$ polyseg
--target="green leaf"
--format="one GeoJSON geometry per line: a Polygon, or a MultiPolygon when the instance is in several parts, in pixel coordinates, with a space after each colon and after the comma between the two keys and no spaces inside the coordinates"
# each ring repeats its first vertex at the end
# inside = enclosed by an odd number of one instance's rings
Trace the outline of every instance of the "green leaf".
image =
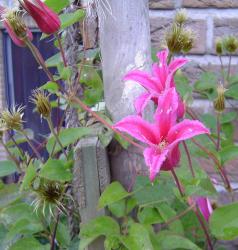
{"type": "Polygon", "coordinates": [[[8,175],[12,174],[17,171],[17,169],[15,163],[12,161],[4,160],[6,161],[0,161],[0,177],[8,176],[8,175]]]}
{"type": "Polygon", "coordinates": [[[26,170],[25,175],[22,182],[21,189],[22,190],[29,188],[32,181],[36,176],[37,173],[36,172],[35,166],[31,163],[30,163],[26,170]]]}
{"type": "Polygon", "coordinates": [[[119,236],[120,234],[120,228],[117,222],[110,217],[106,216],[102,216],[94,219],[89,222],[89,223],[81,225],[80,236],[80,245],[79,249],[85,249],[82,247],[85,247],[98,237],[102,235],[108,237],[119,236]]]}
{"type": "Polygon", "coordinates": [[[5,223],[4,224],[8,226],[16,222],[17,221],[25,218],[31,221],[37,222],[39,220],[35,212],[34,211],[34,207],[29,205],[29,204],[22,202],[18,202],[20,203],[14,203],[11,205],[7,206],[1,210],[0,215],[1,220],[5,223]]]}
{"type": "Polygon", "coordinates": [[[69,0],[45,0],[44,3],[51,9],[55,12],[58,13],[60,12],[66,7],[70,4],[69,0]]]}
{"type": "Polygon", "coordinates": [[[61,25],[61,29],[64,29],[74,24],[75,23],[83,20],[85,16],[85,11],[81,9],[78,10],[72,13],[65,13],[60,15],[61,25]]]}
{"type": "Polygon", "coordinates": [[[67,182],[72,180],[72,175],[71,171],[61,160],[49,159],[43,166],[40,172],[40,176],[50,180],[62,182],[67,182]]]}
{"type": "Polygon", "coordinates": [[[133,223],[130,227],[128,236],[122,236],[121,239],[122,243],[130,250],[154,250],[153,246],[150,240],[149,233],[146,228],[142,225],[137,223],[133,223]]]}
{"type": "Polygon", "coordinates": [[[157,236],[157,241],[160,242],[161,246],[162,246],[162,250],[167,250],[180,249],[197,250],[201,250],[201,248],[200,248],[188,239],[183,237],[179,235],[175,235],[168,231],[161,231],[157,236]]]}
{"type": "Polygon", "coordinates": [[[179,93],[184,100],[185,98],[185,100],[189,98],[190,99],[192,99],[192,92],[193,88],[192,87],[189,83],[189,79],[184,75],[180,73],[176,73],[175,78],[176,88],[179,93]]]}
{"type": "Polygon", "coordinates": [[[150,206],[154,204],[158,204],[165,201],[171,201],[174,199],[174,195],[172,190],[171,188],[172,182],[171,177],[169,180],[167,177],[161,176],[160,180],[156,181],[152,184],[147,176],[138,176],[136,179],[135,186],[134,184],[133,190],[134,196],[140,206],[150,206]]]}
{"type": "MultiPolygon", "coordinates": [[[[92,129],[84,127],[79,127],[75,128],[68,128],[60,131],[59,135],[59,139],[62,145],[65,147],[76,142],[81,138],[84,136],[90,135],[92,133],[92,129]]],[[[53,136],[51,136],[47,143],[46,147],[48,152],[51,153],[55,144],[55,137],[53,136]]],[[[54,152],[55,153],[59,152],[61,149],[60,145],[57,143],[55,147],[54,152]]]]}
{"type": "Polygon", "coordinates": [[[49,67],[57,67],[58,64],[62,63],[62,58],[60,52],[52,56],[45,61],[46,66],[49,67]]]}
{"type": "Polygon", "coordinates": [[[8,232],[6,237],[7,239],[11,239],[18,234],[24,234],[22,235],[33,234],[39,232],[43,230],[43,227],[41,223],[34,221],[29,220],[31,219],[24,218],[23,219],[17,220],[17,222],[10,227],[9,232],[8,232]]]}
{"type": "Polygon", "coordinates": [[[217,77],[214,73],[210,72],[203,72],[199,80],[195,82],[194,86],[195,90],[196,90],[201,93],[205,95],[211,99],[213,99],[216,95],[217,81],[217,77]]]}
{"type": "MultiPolygon", "coordinates": [[[[159,205],[158,204],[157,208],[161,216],[165,222],[169,221],[170,219],[175,217],[177,215],[175,211],[169,206],[165,203],[163,203],[159,205]]],[[[183,226],[180,220],[176,220],[168,225],[170,230],[179,234],[182,235],[184,234],[184,231],[183,226]]]]}
{"type": "Polygon", "coordinates": [[[118,134],[114,134],[114,137],[124,149],[128,149],[128,148],[130,145],[130,143],[124,139],[119,135],[118,134]]]}
{"type": "Polygon", "coordinates": [[[41,86],[40,89],[46,90],[52,93],[56,93],[59,89],[58,84],[55,82],[47,82],[47,83],[41,86]]]}
{"type": "Polygon", "coordinates": [[[87,85],[85,86],[86,90],[84,92],[84,102],[88,105],[93,105],[102,100],[103,92],[103,83],[101,78],[97,71],[93,68],[93,65],[89,65],[88,67],[87,65],[82,67],[82,71],[81,75],[80,80],[81,83],[87,85]]]}
{"type": "Polygon", "coordinates": [[[107,186],[106,188],[99,199],[98,206],[99,210],[100,209],[104,207],[112,204],[116,202],[125,198],[130,195],[119,182],[114,182],[107,186]]]}
{"type": "MultiPolygon", "coordinates": [[[[29,237],[25,238],[21,238],[8,249],[11,250],[25,250],[29,249],[40,250],[46,250],[47,248],[47,246],[45,246],[41,245],[39,241],[32,237],[29,237]]],[[[48,248],[49,250],[49,246],[48,244],[48,248]]]]}
{"type": "Polygon", "coordinates": [[[238,218],[237,214],[238,208],[238,203],[234,203],[232,204],[226,205],[222,207],[220,207],[214,210],[209,220],[210,228],[212,233],[217,239],[222,240],[232,240],[237,238],[238,236],[238,218]]]}
{"type": "Polygon", "coordinates": [[[230,87],[229,88],[225,93],[225,96],[228,97],[232,98],[237,100],[238,98],[238,84],[234,84],[236,85],[233,85],[230,87]]]}
{"type": "Polygon", "coordinates": [[[3,208],[12,203],[18,199],[22,198],[21,197],[19,190],[19,186],[15,184],[11,184],[9,185],[4,185],[4,187],[0,189],[0,208],[3,208]]]}
{"type": "Polygon", "coordinates": [[[124,216],[126,211],[125,212],[126,206],[126,202],[123,198],[123,200],[120,200],[109,205],[108,204],[108,208],[113,215],[119,218],[123,217],[124,216]]]}
{"type": "Polygon", "coordinates": [[[230,112],[222,114],[221,118],[220,120],[222,124],[231,122],[237,118],[237,113],[235,111],[231,111],[233,112],[230,112]]]}
{"type": "Polygon", "coordinates": [[[220,152],[221,162],[223,166],[226,162],[227,162],[234,159],[238,158],[238,146],[236,146],[230,145],[232,146],[228,146],[224,148],[222,148],[222,150],[220,152]]]}
{"type": "Polygon", "coordinates": [[[163,219],[156,208],[148,207],[146,207],[139,211],[138,216],[138,220],[139,218],[140,223],[148,225],[159,223],[162,223],[164,221],[163,219]]]}
{"type": "MultiPolygon", "coordinates": [[[[59,222],[58,225],[56,235],[56,239],[58,243],[59,243],[61,247],[69,249],[68,248],[69,246],[71,241],[69,229],[66,225],[61,222],[59,222]]],[[[54,224],[55,226],[54,220],[53,223],[51,225],[51,230],[53,230],[54,224]]]]}

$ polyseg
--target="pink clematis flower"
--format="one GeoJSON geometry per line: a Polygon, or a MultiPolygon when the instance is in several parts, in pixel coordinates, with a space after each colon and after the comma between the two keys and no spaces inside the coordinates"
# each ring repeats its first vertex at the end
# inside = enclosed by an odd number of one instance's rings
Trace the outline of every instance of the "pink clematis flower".
{"type": "Polygon", "coordinates": [[[179,144],[180,142],[201,134],[209,133],[209,131],[200,121],[193,121],[186,119],[176,125],[178,105],[178,95],[174,87],[164,91],[164,94],[158,99],[158,107],[154,116],[154,123],[152,124],[144,120],[139,116],[128,116],[117,123],[114,127],[119,130],[128,133],[133,137],[146,144],[147,146],[144,151],[145,164],[149,167],[150,179],[152,182],[161,169],[167,171],[177,166],[179,162],[180,158],[179,144]]]}
{"type": "MultiPolygon", "coordinates": [[[[189,61],[184,58],[180,58],[173,60],[168,66],[167,61],[168,55],[168,51],[167,49],[157,53],[157,56],[159,60],[159,64],[155,63],[152,68],[152,74],[142,71],[138,70],[134,70],[128,73],[124,78],[124,80],[132,80],[139,83],[143,87],[148,91],[139,96],[134,103],[137,114],[141,115],[144,109],[150,100],[153,100],[157,105],[159,95],[165,90],[175,86],[174,82],[173,77],[176,71],[181,67],[189,61]]],[[[185,108],[184,104],[179,97],[178,118],[184,117],[185,108]]]]}
{"type": "Polygon", "coordinates": [[[8,33],[12,40],[17,46],[21,47],[25,47],[26,45],[24,40],[23,39],[23,38],[16,34],[13,27],[12,26],[14,22],[13,16],[15,15],[15,21],[18,29],[19,29],[19,27],[22,29],[24,34],[22,34],[22,36],[26,36],[29,40],[33,40],[33,36],[30,30],[26,27],[24,23],[21,23],[21,21],[17,15],[14,14],[14,11],[0,5],[0,16],[3,22],[3,24],[8,33]],[[12,24],[10,23],[8,19],[9,19],[10,15],[11,15],[12,24]]]}
{"type": "Polygon", "coordinates": [[[209,221],[210,215],[212,214],[213,210],[210,202],[208,198],[204,197],[200,197],[196,198],[196,203],[199,209],[206,221],[209,221]]]}
{"type": "Polygon", "coordinates": [[[44,3],[40,0],[19,0],[21,4],[32,17],[35,21],[41,30],[43,32],[47,34],[52,34],[56,32],[60,29],[61,23],[58,15],[54,12],[44,3]]]}

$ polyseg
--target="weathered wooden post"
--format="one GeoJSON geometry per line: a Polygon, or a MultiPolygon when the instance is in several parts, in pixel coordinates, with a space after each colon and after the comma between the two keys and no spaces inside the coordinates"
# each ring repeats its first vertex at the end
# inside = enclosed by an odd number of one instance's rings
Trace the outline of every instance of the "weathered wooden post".
{"type": "MultiPolygon", "coordinates": [[[[139,95],[141,89],[138,85],[130,81],[124,82],[123,77],[127,72],[133,69],[139,69],[150,70],[150,60],[151,56],[150,47],[150,34],[149,15],[148,0],[122,0],[118,1],[114,0],[107,0],[111,8],[111,13],[105,9],[103,14],[101,10],[99,14],[100,48],[101,48],[103,72],[105,99],[107,109],[115,122],[127,115],[135,113],[133,104],[135,97],[139,95]]],[[[139,172],[140,173],[148,170],[144,165],[141,153],[135,147],[130,147],[128,151],[122,150],[119,152],[110,154],[111,177],[120,181],[127,187],[130,185],[132,176],[139,172]]],[[[103,4],[101,8],[103,11],[103,4]]]]}

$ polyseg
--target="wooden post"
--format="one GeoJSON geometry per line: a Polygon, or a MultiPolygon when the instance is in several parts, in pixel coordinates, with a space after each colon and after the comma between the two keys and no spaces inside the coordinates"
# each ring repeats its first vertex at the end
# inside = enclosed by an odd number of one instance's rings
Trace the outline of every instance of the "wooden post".
{"type": "MultiPolygon", "coordinates": [[[[79,210],[81,218],[81,223],[86,223],[92,219],[100,215],[105,215],[105,210],[103,209],[99,210],[97,209],[99,197],[106,187],[110,182],[109,164],[108,162],[107,153],[105,149],[100,142],[97,136],[81,139],[76,147],[75,156],[74,177],[73,184],[73,188],[74,196],[79,206],[79,210]]],[[[86,250],[104,250],[103,239],[100,238],[92,243],[86,250]]]]}
{"type": "MultiPolygon", "coordinates": [[[[134,113],[134,99],[141,93],[142,89],[139,85],[130,81],[124,82],[123,77],[127,72],[133,69],[139,69],[150,70],[150,60],[151,56],[150,45],[149,9],[147,0],[100,0],[103,1],[108,1],[111,7],[111,13],[104,8],[102,3],[99,13],[99,23],[100,45],[102,57],[104,88],[106,107],[115,122],[128,115],[134,113]]],[[[147,168],[144,163],[142,152],[133,147],[126,151],[118,148],[118,145],[110,148],[110,163],[112,179],[118,179],[124,186],[129,187],[133,181],[136,174],[143,174],[147,173],[147,168]]]]}

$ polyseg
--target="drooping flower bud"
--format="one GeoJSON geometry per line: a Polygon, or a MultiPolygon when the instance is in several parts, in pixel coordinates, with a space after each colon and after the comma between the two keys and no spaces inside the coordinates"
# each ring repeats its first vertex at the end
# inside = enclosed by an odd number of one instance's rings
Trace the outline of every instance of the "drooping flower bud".
{"type": "Polygon", "coordinates": [[[230,35],[232,36],[225,37],[223,40],[223,43],[225,51],[226,51],[231,54],[236,52],[236,51],[238,48],[238,39],[234,36],[230,35]]]}
{"type": "Polygon", "coordinates": [[[23,123],[23,119],[22,119],[24,114],[23,111],[24,107],[23,106],[19,106],[17,107],[15,106],[11,109],[7,109],[1,112],[1,117],[4,121],[6,125],[7,128],[10,129],[17,130],[21,130],[22,128],[23,123]]]}
{"type": "Polygon", "coordinates": [[[17,46],[24,47],[26,46],[25,41],[25,39],[33,40],[33,36],[31,32],[27,27],[22,18],[22,17],[19,12],[5,8],[1,6],[0,7],[0,15],[3,21],[4,26],[6,29],[9,35],[13,41],[17,46]]]}
{"type": "Polygon", "coordinates": [[[180,10],[176,12],[175,19],[174,19],[176,23],[180,25],[180,26],[184,24],[187,20],[187,11],[184,9],[180,9],[180,10]]]}
{"type": "Polygon", "coordinates": [[[217,88],[217,97],[214,101],[214,107],[217,112],[223,112],[225,109],[225,96],[224,94],[226,90],[223,86],[222,84],[219,84],[217,88]]]}
{"type": "Polygon", "coordinates": [[[216,41],[216,51],[217,55],[221,56],[223,52],[223,48],[222,41],[219,37],[216,41]]]}
{"type": "Polygon", "coordinates": [[[40,0],[19,0],[24,9],[30,14],[35,21],[42,32],[50,35],[56,32],[60,29],[61,23],[58,15],[54,12],[44,3],[40,0]]]}
{"type": "Polygon", "coordinates": [[[47,95],[43,90],[37,89],[33,91],[33,94],[31,98],[29,99],[36,105],[36,109],[39,114],[45,118],[48,118],[50,116],[51,112],[51,106],[49,98],[50,95],[47,95]]]}
{"type": "Polygon", "coordinates": [[[204,197],[199,197],[196,199],[196,203],[201,213],[206,221],[209,221],[209,219],[213,211],[213,209],[210,202],[208,198],[204,197]]]}

